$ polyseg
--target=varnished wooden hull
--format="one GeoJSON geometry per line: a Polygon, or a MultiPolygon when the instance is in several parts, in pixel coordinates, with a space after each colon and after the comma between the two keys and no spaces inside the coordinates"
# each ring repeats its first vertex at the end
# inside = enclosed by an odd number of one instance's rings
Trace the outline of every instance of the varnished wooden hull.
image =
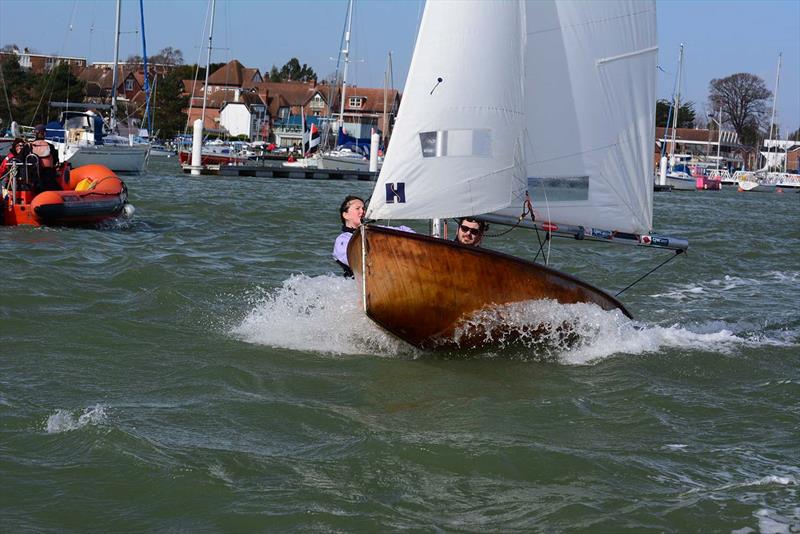
{"type": "MultiPolygon", "coordinates": [[[[474,347],[485,342],[485,332],[477,332],[472,337],[461,332],[458,341],[453,337],[460,322],[477,311],[488,307],[531,300],[552,299],[562,303],[594,303],[606,310],[619,309],[626,315],[631,316],[619,301],[605,292],[571,276],[538,264],[486,249],[464,246],[451,241],[375,226],[367,226],[364,233],[366,237],[366,313],[378,325],[411,344],[421,348],[474,347]]],[[[351,239],[348,249],[348,260],[360,287],[362,280],[362,234],[358,230],[351,239]]]]}

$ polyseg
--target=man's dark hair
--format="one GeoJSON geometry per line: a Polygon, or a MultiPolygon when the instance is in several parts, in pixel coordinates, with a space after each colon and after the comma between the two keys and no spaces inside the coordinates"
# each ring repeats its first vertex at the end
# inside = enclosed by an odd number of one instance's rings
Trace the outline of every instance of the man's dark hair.
{"type": "Polygon", "coordinates": [[[458,222],[459,226],[465,221],[476,223],[478,223],[481,233],[484,233],[488,228],[488,224],[484,221],[478,220],[472,217],[459,217],[458,222]]]}
{"type": "Polygon", "coordinates": [[[343,223],[345,222],[343,214],[347,211],[350,202],[354,200],[360,200],[363,204],[364,200],[357,196],[351,195],[346,196],[341,205],[339,211],[341,222],[343,223]]]}

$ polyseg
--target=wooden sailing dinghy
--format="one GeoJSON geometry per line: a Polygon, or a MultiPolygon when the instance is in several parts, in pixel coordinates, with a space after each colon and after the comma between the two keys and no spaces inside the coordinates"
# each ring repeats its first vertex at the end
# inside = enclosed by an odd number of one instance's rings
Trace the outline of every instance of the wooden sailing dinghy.
{"type": "Polygon", "coordinates": [[[569,275],[536,263],[494,251],[462,245],[451,241],[370,225],[354,235],[348,247],[350,264],[358,281],[364,279],[366,311],[369,317],[389,332],[420,348],[440,348],[449,347],[472,348],[497,337],[491,332],[475,329],[461,330],[473,312],[494,306],[529,300],[554,299],[561,303],[591,302],[607,310],[619,309],[630,318],[629,313],[617,299],[598,289],[569,275]],[[361,239],[366,239],[367,267],[363,271],[361,259],[361,239]]]}
{"type": "MultiPolygon", "coordinates": [[[[581,239],[680,249],[689,246],[685,240],[650,235],[652,224],[652,141],[655,129],[656,22],[654,2],[630,0],[599,2],[539,0],[510,2],[427,2],[393,137],[366,214],[368,219],[433,219],[478,215],[491,222],[524,226],[581,239]],[[519,224],[528,193],[532,198],[535,221],[519,224]]],[[[469,347],[492,341],[493,336],[461,330],[464,319],[479,310],[528,300],[552,299],[561,303],[593,303],[607,310],[617,309],[629,316],[623,305],[605,292],[564,273],[511,256],[429,237],[368,225],[352,236],[347,257],[358,281],[365,313],[382,327],[410,343],[425,348],[448,346],[469,347]]]]}

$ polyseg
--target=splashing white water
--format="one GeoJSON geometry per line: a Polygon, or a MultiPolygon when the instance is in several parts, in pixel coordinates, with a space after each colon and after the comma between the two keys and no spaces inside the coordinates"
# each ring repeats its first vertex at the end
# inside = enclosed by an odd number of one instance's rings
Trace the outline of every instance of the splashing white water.
{"type": "Polygon", "coordinates": [[[107,417],[105,407],[97,403],[95,406],[86,408],[83,413],[76,417],[70,412],[66,410],[58,410],[53,414],[48,417],[45,428],[46,433],[58,433],[71,431],[79,429],[89,425],[99,425],[106,421],[107,417]]]}
{"type": "Polygon", "coordinates": [[[233,328],[232,333],[247,342],[303,351],[314,351],[332,354],[362,354],[373,353],[389,355],[412,355],[416,350],[382,330],[365,316],[361,308],[358,289],[354,280],[330,275],[311,277],[303,275],[293,275],[278,288],[255,299],[253,308],[239,325],[233,328]]]}
{"type": "MultiPolygon", "coordinates": [[[[771,337],[761,332],[749,330],[749,326],[715,321],[692,325],[657,326],[630,320],[618,311],[605,311],[591,303],[563,305],[551,300],[540,300],[512,304],[498,309],[480,311],[467,322],[468,326],[482,325],[487,332],[501,322],[513,325],[520,337],[513,342],[515,347],[523,347],[531,359],[546,359],[574,365],[581,365],[618,354],[639,354],[657,352],[667,349],[687,349],[730,354],[739,347],[758,346],[783,346],[795,344],[795,335],[771,337]],[[558,327],[543,330],[542,325],[558,327]]],[[[302,351],[313,351],[331,354],[375,354],[385,356],[418,356],[422,353],[384,331],[367,318],[361,308],[358,288],[354,280],[330,275],[313,277],[294,275],[284,282],[281,287],[262,293],[252,301],[252,308],[240,324],[232,328],[232,334],[246,342],[302,351]]],[[[503,347],[507,339],[492,339],[503,347]]]]}

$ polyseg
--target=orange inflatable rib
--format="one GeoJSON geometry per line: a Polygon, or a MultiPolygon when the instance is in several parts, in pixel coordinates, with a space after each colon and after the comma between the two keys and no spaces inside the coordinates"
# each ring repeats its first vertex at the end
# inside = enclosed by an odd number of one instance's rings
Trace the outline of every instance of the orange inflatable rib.
{"type": "Polygon", "coordinates": [[[86,165],[70,170],[67,163],[60,168],[56,181],[62,189],[37,192],[35,180],[28,180],[24,173],[18,172],[14,182],[7,185],[2,208],[2,222],[6,225],[28,224],[33,225],[90,225],[118,217],[123,214],[127,201],[127,189],[123,181],[107,167],[95,164],[86,165]]]}

